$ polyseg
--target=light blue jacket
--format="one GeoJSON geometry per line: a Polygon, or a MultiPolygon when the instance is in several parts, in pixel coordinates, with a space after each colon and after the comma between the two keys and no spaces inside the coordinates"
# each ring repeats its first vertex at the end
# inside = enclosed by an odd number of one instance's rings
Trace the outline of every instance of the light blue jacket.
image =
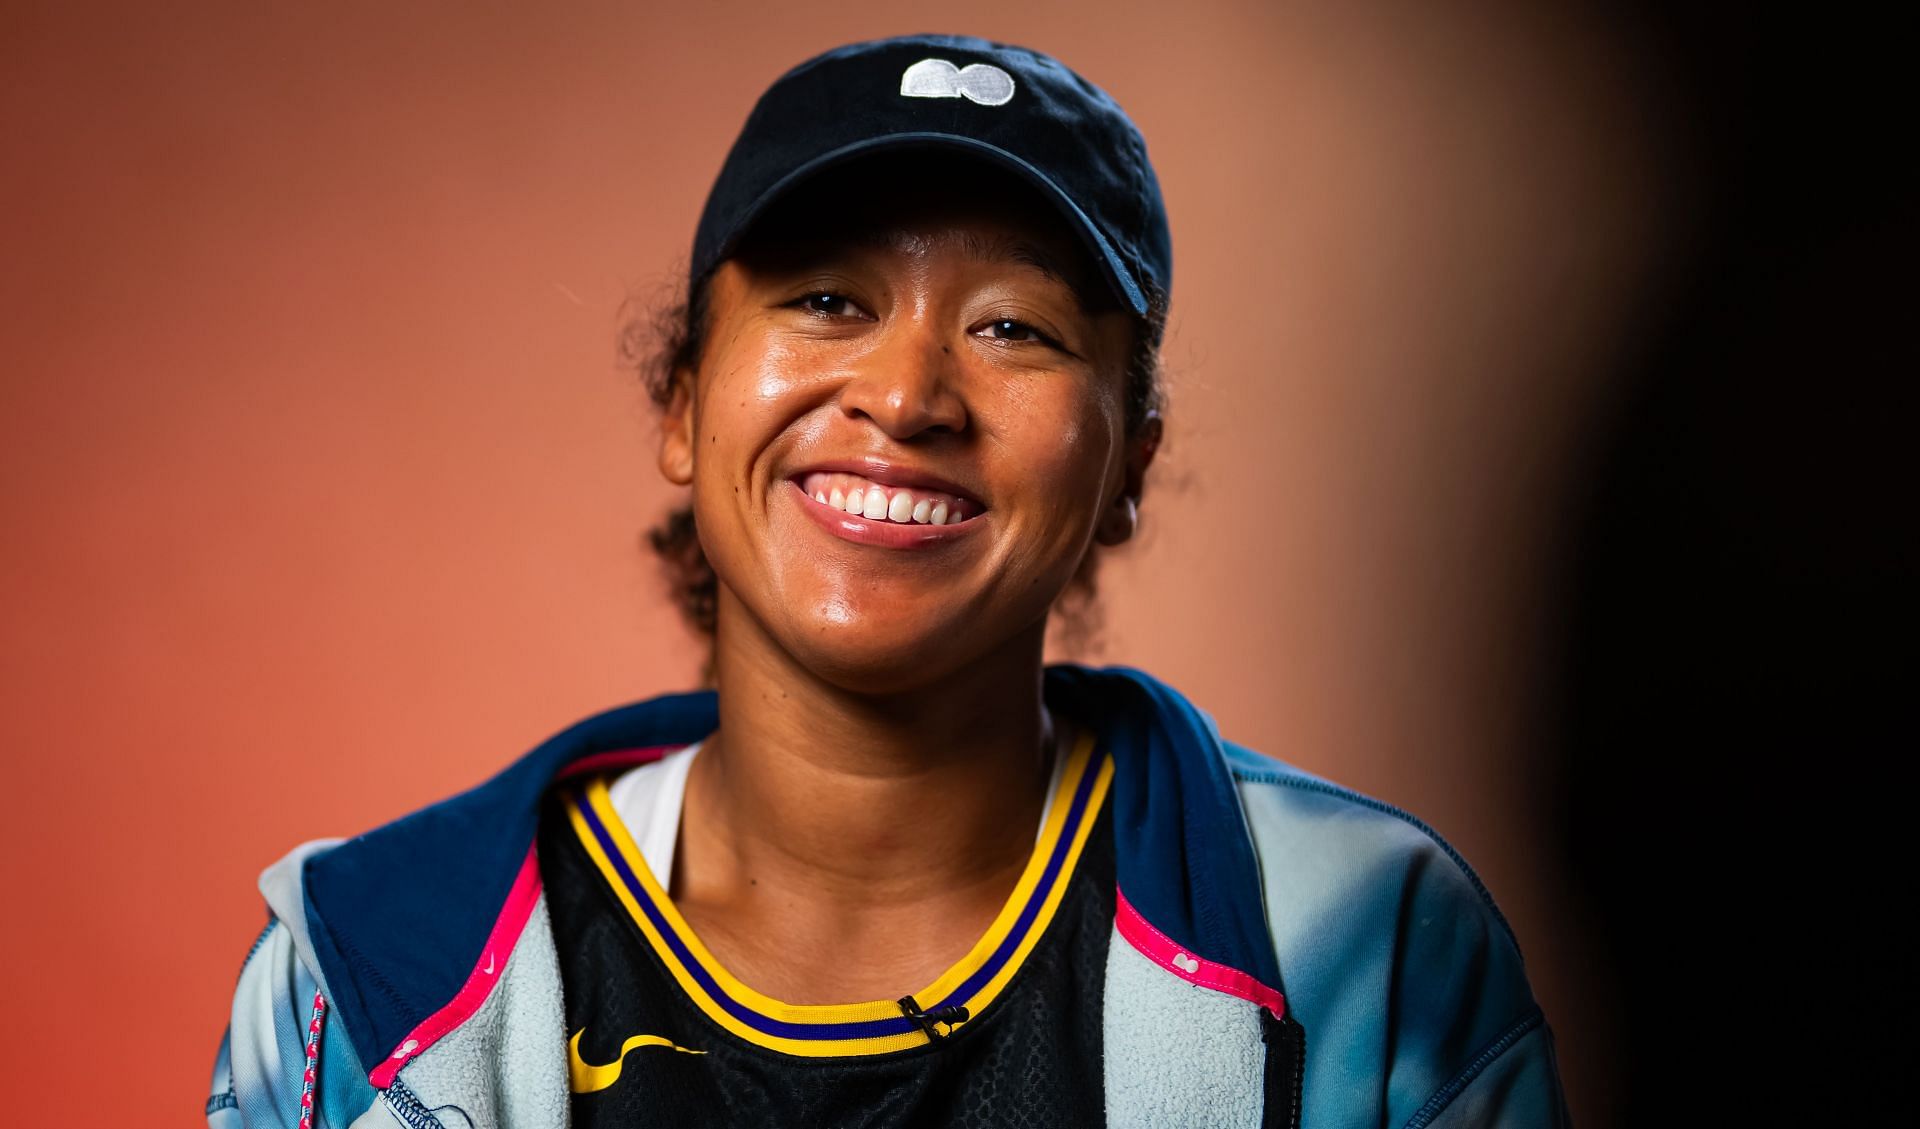
{"type": "MultiPolygon", "coordinates": [[[[1044,673],[1048,705],[1093,727],[1115,763],[1111,788],[1119,897],[1102,1001],[1107,1119],[1112,1126],[1501,1127],[1548,1129],[1568,1124],[1549,1030],[1531,994],[1511,930],[1466,862],[1423,824],[1402,812],[1221,739],[1212,720],[1171,688],[1139,670],[1058,665],[1044,673]]],[[[351,840],[306,843],[264,872],[260,885],[272,917],[243,967],[206,1109],[211,1128],[312,1125],[364,1129],[557,1129],[568,1124],[568,1074],[559,965],[532,849],[540,798],[557,777],[636,763],[706,736],[718,723],[711,691],[667,696],[600,714],[559,734],[480,787],[351,840]]]]}

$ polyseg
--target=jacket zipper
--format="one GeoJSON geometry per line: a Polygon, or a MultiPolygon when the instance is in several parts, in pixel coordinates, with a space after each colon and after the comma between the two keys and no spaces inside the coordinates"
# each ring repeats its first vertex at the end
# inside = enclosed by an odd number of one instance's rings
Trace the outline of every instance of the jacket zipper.
{"type": "Polygon", "coordinates": [[[383,1099],[395,1117],[411,1129],[445,1129],[444,1124],[437,1118],[436,1111],[428,1109],[420,1099],[397,1077],[383,1094],[383,1099]]]}
{"type": "Polygon", "coordinates": [[[1262,1039],[1268,1045],[1264,1073],[1264,1107],[1262,1121],[1263,1129],[1300,1129],[1302,1094],[1304,1076],[1304,1030],[1291,1013],[1277,1019],[1267,1008],[1261,1008],[1262,1039]]]}

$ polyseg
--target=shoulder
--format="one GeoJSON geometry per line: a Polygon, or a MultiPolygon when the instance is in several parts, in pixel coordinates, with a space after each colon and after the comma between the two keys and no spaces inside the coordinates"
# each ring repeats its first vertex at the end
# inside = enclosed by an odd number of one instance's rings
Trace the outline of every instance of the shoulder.
{"type": "Polygon", "coordinates": [[[1519,949],[1511,929],[1487,888],[1464,857],[1435,830],[1412,813],[1232,742],[1222,743],[1258,849],[1283,871],[1304,870],[1323,881],[1328,893],[1350,898],[1371,886],[1400,885],[1412,880],[1457,903],[1457,910],[1482,919],[1492,933],[1519,949]]]}
{"type": "Polygon", "coordinates": [[[1289,1005],[1308,1033],[1308,1051],[1321,1070],[1308,1069],[1308,1107],[1350,1104],[1369,1094],[1379,1115],[1393,1125],[1436,1125],[1474,1104],[1486,1088],[1504,1088],[1513,1107],[1487,1123],[1555,1123],[1561,1099],[1552,1064],[1551,1038],[1529,985],[1519,944],[1490,892],[1465,859],[1431,827],[1409,812],[1228,741],[1224,748],[1259,862],[1266,912],[1289,1005]],[[1515,1089],[1505,1080],[1518,1073],[1533,1080],[1515,1089]]]}
{"type": "Polygon", "coordinates": [[[287,885],[289,872],[297,873],[300,861],[330,844],[313,842],[296,849],[261,876],[272,916],[247,951],[234,990],[226,1032],[219,1045],[206,1111],[209,1125],[296,1125],[309,1101],[320,1117],[316,1123],[343,1125],[372,1106],[377,1096],[367,1081],[345,1032],[329,1019],[327,997],[312,959],[303,919],[286,911],[285,897],[299,898],[297,878],[287,885]],[[313,1069],[323,1062],[329,1067],[324,1071],[313,1069]]]}

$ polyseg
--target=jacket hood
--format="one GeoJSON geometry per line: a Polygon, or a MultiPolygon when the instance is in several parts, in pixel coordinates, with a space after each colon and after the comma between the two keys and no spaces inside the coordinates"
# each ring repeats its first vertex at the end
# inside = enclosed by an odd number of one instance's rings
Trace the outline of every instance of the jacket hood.
{"type": "MultiPolygon", "coordinates": [[[[550,738],[488,781],[473,789],[307,858],[301,867],[306,929],[335,1013],[376,1086],[386,1086],[401,1066],[471,1016],[485,1000],[540,896],[533,850],[541,799],[559,777],[642,762],[709,735],[718,725],[717,695],[710,690],[658,697],[594,715],[550,738]]],[[[1112,795],[1121,932],[1133,946],[1174,975],[1281,1011],[1280,975],[1264,912],[1259,870],[1223,743],[1212,720],[1171,687],[1138,669],[1057,664],[1043,671],[1046,704],[1092,729],[1114,763],[1112,795]]]]}

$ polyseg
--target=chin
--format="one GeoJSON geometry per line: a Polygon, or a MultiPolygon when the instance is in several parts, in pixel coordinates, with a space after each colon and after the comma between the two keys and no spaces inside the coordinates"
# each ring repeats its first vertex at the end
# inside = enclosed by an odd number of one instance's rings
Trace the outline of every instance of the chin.
{"type": "Polygon", "coordinates": [[[966,663],[971,654],[961,641],[959,629],[950,616],[905,617],[895,614],[880,618],[847,615],[844,608],[788,625],[786,647],[799,663],[824,680],[851,692],[874,694],[898,693],[936,686],[956,668],[966,663]]]}

